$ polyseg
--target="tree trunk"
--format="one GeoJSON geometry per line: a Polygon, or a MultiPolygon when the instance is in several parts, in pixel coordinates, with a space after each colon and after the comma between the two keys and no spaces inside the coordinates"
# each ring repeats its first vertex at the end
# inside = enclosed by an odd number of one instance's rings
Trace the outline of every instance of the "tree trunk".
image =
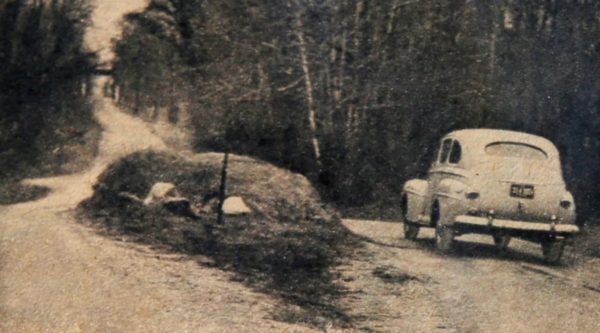
{"type": "Polygon", "coordinates": [[[316,105],[313,93],[313,86],[308,57],[307,46],[303,30],[303,24],[298,14],[296,17],[296,29],[295,33],[299,43],[299,48],[301,60],[301,65],[304,77],[307,105],[308,116],[312,147],[316,162],[319,167],[321,166],[321,159],[320,144],[317,131],[318,131],[317,124],[316,105]]]}

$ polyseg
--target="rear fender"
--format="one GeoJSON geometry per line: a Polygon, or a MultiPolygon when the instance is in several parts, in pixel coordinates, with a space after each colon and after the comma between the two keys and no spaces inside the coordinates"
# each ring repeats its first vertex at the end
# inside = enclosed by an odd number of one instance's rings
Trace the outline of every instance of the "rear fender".
{"type": "Polygon", "coordinates": [[[575,202],[573,196],[570,192],[565,192],[561,198],[561,202],[566,201],[571,203],[569,207],[567,208],[563,207],[562,206],[560,210],[559,217],[560,223],[573,224],[575,223],[576,219],[576,211],[575,202]]]}
{"type": "Polygon", "coordinates": [[[425,201],[428,189],[428,183],[426,180],[418,179],[413,179],[408,181],[404,185],[402,199],[403,200],[402,207],[405,219],[411,222],[419,222],[420,218],[425,210],[425,201]]]}
{"type": "Polygon", "coordinates": [[[456,216],[463,214],[468,210],[465,194],[470,190],[468,186],[462,182],[454,179],[444,179],[439,183],[434,195],[435,200],[438,201],[440,213],[439,222],[444,225],[452,225],[456,216]]]}
{"type": "Polygon", "coordinates": [[[453,179],[443,179],[438,185],[435,194],[438,197],[444,197],[456,200],[462,201],[465,197],[465,195],[468,191],[468,186],[464,183],[460,181],[453,179]]]}

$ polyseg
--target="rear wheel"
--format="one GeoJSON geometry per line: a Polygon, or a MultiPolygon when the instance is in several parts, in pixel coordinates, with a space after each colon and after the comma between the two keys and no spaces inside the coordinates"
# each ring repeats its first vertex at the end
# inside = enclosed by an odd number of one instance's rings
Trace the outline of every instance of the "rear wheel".
{"type": "Polygon", "coordinates": [[[543,255],[545,259],[548,263],[555,264],[559,263],[561,259],[564,250],[565,242],[564,238],[548,237],[550,238],[543,239],[541,243],[543,255]]]}
{"type": "Polygon", "coordinates": [[[494,243],[497,249],[501,251],[505,251],[507,248],[511,240],[511,236],[504,234],[495,234],[494,236],[493,234],[494,243]]]}
{"type": "Polygon", "coordinates": [[[407,217],[408,205],[408,200],[406,195],[404,195],[401,200],[401,209],[403,221],[404,225],[403,226],[405,239],[412,240],[416,239],[418,235],[419,230],[419,226],[409,221],[407,217]]]}
{"type": "Polygon", "coordinates": [[[453,250],[454,236],[454,231],[452,227],[444,225],[438,224],[437,223],[435,233],[436,247],[440,252],[444,253],[448,253],[453,250]]]}
{"type": "Polygon", "coordinates": [[[420,228],[419,226],[412,223],[406,222],[406,220],[405,219],[404,226],[404,235],[405,239],[411,240],[415,240],[417,238],[420,228]]]}
{"type": "Polygon", "coordinates": [[[451,252],[453,248],[454,238],[454,230],[452,226],[445,225],[444,226],[440,220],[441,212],[438,201],[434,201],[432,208],[431,216],[431,220],[435,225],[435,239],[436,247],[439,251],[443,253],[447,253],[451,252]]]}

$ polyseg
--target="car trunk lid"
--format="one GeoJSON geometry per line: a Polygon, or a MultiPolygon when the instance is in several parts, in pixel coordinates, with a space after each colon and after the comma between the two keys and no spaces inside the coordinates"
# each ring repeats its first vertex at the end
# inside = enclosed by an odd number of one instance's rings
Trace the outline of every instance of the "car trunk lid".
{"type": "Polygon", "coordinates": [[[501,218],[535,221],[549,221],[553,215],[559,215],[561,197],[565,194],[565,186],[560,171],[544,161],[510,158],[494,158],[479,166],[477,174],[477,180],[473,183],[478,185],[477,190],[480,194],[477,207],[479,211],[488,212],[493,210],[494,216],[501,218]]]}

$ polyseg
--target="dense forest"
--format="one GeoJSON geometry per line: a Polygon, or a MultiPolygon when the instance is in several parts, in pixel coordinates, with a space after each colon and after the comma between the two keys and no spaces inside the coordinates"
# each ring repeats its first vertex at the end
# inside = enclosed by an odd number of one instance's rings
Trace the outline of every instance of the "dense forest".
{"type": "Polygon", "coordinates": [[[424,173],[430,164],[433,148],[444,133],[459,128],[482,127],[520,130],[546,136],[559,146],[568,187],[574,192],[582,218],[598,215],[600,168],[600,5],[596,0],[517,0],[482,1],[396,0],[297,0],[275,1],[237,0],[152,0],[144,11],[126,16],[123,38],[116,43],[115,82],[119,89],[118,101],[134,112],[166,110],[174,122],[181,111],[190,114],[198,150],[217,149],[257,156],[309,176],[329,199],[343,206],[374,204],[395,206],[404,180],[424,173]]]}
{"type": "Polygon", "coordinates": [[[87,0],[1,0],[0,5],[0,88],[0,181],[14,177],[41,162],[40,158],[45,155],[44,150],[57,140],[83,135],[85,128],[78,126],[92,123],[91,110],[85,100],[90,88],[90,75],[94,66],[95,54],[85,51],[83,38],[88,22],[91,8],[87,0]]]}

